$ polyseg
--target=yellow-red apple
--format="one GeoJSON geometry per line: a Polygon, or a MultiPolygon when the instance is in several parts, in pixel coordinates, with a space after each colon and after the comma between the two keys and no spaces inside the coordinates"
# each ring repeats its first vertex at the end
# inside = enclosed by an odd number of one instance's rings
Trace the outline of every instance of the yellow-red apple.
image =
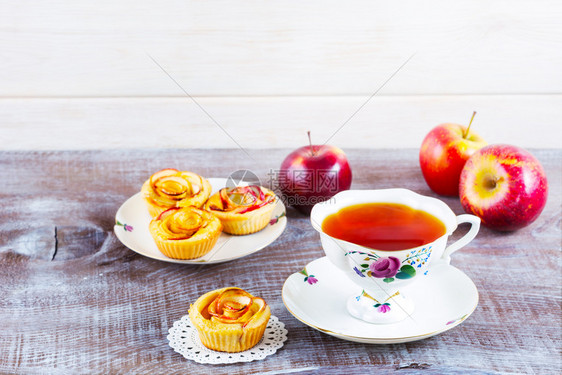
{"type": "Polygon", "coordinates": [[[438,194],[449,196],[458,196],[460,175],[465,163],[472,154],[487,144],[485,140],[465,126],[451,123],[446,123],[437,126],[428,133],[422,143],[419,154],[419,160],[422,173],[429,187],[438,194]]]}
{"type": "Polygon", "coordinates": [[[548,192],[548,184],[544,170],[538,160],[529,152],[519,147],[502,144],[497,144],[484,147],[472,155],[466,163],[461,174],[459,186],[461,202],[465,211],[481,218],[483,225],[499,231],[512,231],[527,226],[538,218],[546,204],[548,192]]]}

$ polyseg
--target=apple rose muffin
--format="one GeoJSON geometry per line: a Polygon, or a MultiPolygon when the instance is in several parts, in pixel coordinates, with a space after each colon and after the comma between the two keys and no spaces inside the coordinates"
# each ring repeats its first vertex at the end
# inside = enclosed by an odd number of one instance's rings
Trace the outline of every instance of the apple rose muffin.
{"type": "Polygon", "coordinates": [[[153,174],[143,185],[141,189],[142,195],[147,205],[149,212],[152,217],[156,217],[161,213],[169,208],[193,206],[199,208],[201,208],[210,195],[212,190],[211,184],[205,179],[194,173],[186,171],[179,171],[175,169],[164,169],[153,174]]]}
{"type": "Polygon", "coordinates": [[[193,259],[198,258],[208,253],[216,243],[220,235],[222,228],[220,220],[210,213],[204,210],[190,206],[182,208],[172,208],[163,212],[156,218],[151,221],[149,225],[149,230],[159,250],[165,255],[171,258],[178,259],[193,259]]]}
{"type": "Polygon", "coordinates": [[[189,314],[190,320],[197,330],[203,345],[210,349],[232,353],[247,350],[256,345],[262,338],[271,314],[270,308],[262,298],[252,296],[251,294],[237,287],[227,287],[206,293],[197,299],[194,304],[190,305],[189,314]]]}
{"type": "Polygon", "coordinates": [[[270,220],[276,201],[276,197],[274,192],[266,188],[255,185],[231,188],[223,188],[217,193],[211,196],[205,205],[206,209],[218,217],[222,223],[224,232],[235,235],[244,235],[257,232],[266,227],[270,220]]]}

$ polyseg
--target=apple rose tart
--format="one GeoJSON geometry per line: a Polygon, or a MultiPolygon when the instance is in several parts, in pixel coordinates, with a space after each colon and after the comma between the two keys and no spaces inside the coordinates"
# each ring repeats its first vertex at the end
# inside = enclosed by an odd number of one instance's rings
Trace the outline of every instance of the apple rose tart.
{"type": "Polygon", "coordinates": [[[141,191],[151,216],[156,217],[161,213],[169,208],[193,206],[198,208],[202,207],[205,202],[209,197],[212,190],[211,184],[205,179],[194,173],[186,171],[179,171],[175,169],[165,169],[153,174],[143,185],[141,191]]]}
{"type": "Polygon", "coordinates": [[[228,287],[209,292],[198,298],[194,304],[190,306],[189,313],[190,320],[197,330],[202,343],[206,347],[213,350],[228,352],[238,352],[250,349],[258,343],[263,336],[267,324],[271,315],[270,308],[262,298],[252,296],[251,294],[237,287],[228,287]]]}
{"type": "Polygon", "coordinates": [[[211,196],[205,205],[205,209],[211,212],[221,220],[224,232],[235,235],[244,235],[257,232],[264,228],[269,223],[276,201],[276,197],[273,191],[263,187],[255,185],[231,188],[223,188],[217,193],[211,196]]]}
{"type": "Polygon", "coordinates": [[[213,215],[207,211],[190,206],[182,208],[172,208],[163,212],[156,218],[151,221],[149,225],[149,230],[159,250],[165,255],[171,258],[178,259],[192,259],[200,257],[208,253],[213,247],[219,238],[222,228],[221,222],[213,215]]]}

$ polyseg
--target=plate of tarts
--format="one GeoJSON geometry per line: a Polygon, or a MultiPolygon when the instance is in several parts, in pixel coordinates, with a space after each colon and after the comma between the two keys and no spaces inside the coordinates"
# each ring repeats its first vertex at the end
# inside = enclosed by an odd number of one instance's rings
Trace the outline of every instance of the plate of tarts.
{"type": "MultiPolygon", "coordinates": [[[[118,239],[128,248],[141,255],[161,261],[184,264],[210,264],[226,262],[252,254],[268,246],[280,236],[286,227],[285,207],[282,201],[271,192],[272,196],[268,198],[267,221],[262,224],[264,228],[254,233],[249,234],[233,235],[226,232],[238,229],[244,231],[244,227],[237,227],[235,222],[233,228],[224,220],[220,234],[208,252],[202,256],[191,259],[179,259],[172,257],[174,252],[165,254],[158,247],[164,249],[161,244],[157,245],[149,227],[155,227],[155,221],[170,221],[169,215],[177,217],[180,224],[187,227],[192,220],[189,214],[199,217],[196,210],[185,215],[187,208],[183,207],[169,209],[159,213],[147,207],[146,198],[146,182],[142,191],[132,196],[123,203],[116,213],[114,231],[118,239]]],[[[224,178],[207,178],[211,190],[209,198],[201,209],[205,209],[218,215],[223,220],[220,210],[221,203],[220,194],[224,193],[228,180],[224,178]]],[[[248,215],[249,208],[241,207],[236,210],[242,214],[248,215]]],[[[236,192],[243,188],[235,188],[231,197],[240,199],[236,192]]],[[[252,188],[258,193],[253,193],[259,200],[260,188],[256,187],[252,188]]],[[[169,186],[174,187],[175,181],[165,181],[169,186]]],[[[167,224],[173,230],[177,223],[167,224]]],[[[184,240],[179,237],[171,240],[184,240]]],[[[263,211],[264,207],[256,207],[263,211]]],[[[236,215],[232,215],[236,221],[236,215]]],[[[269,191],[263,187],[262,190],[269,191]]]]}

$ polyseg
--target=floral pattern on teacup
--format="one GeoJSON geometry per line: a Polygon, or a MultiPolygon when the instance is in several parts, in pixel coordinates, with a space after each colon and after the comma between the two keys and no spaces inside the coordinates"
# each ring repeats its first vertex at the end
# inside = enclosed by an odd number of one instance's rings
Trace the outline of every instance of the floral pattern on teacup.
{"type": "Polygon", "coordinates": [[[378,258],[375,262],[370,264],[369,267],[373,276],[377,278],[383,278],[394,277],[398,272],[401,266],[400,260],[395,257],[392,256],[388,257],[382,257],[378,258]]]}
{"type": "MultiPolygon", "coordinates": [[[[405,259],[401,261],[397,258],[392,256],[386,257],[381,257],[375,254],[356,251],[347,252],[345,255],[355,254],[364,255],[365,257],[363,260],[368,263],[359,264],[354,269],[357,274],[362,277],[367,277],[382,278],[385,283],[389,283],[399,279],[405,280],[416,276],[416,268],[420,268],[427,263],[431,255],[431,246],[418,249],[412,250],[405,259]]],[[[423,275],[428,275],[426,270],[423,275]]]]}
{"type": "Polygon", "coordinates": [[[362,272],[361,270],[360,270],[356,267],[354,267],[354,271],[361,277],[365,278],[366,277],[362,272]]]}

